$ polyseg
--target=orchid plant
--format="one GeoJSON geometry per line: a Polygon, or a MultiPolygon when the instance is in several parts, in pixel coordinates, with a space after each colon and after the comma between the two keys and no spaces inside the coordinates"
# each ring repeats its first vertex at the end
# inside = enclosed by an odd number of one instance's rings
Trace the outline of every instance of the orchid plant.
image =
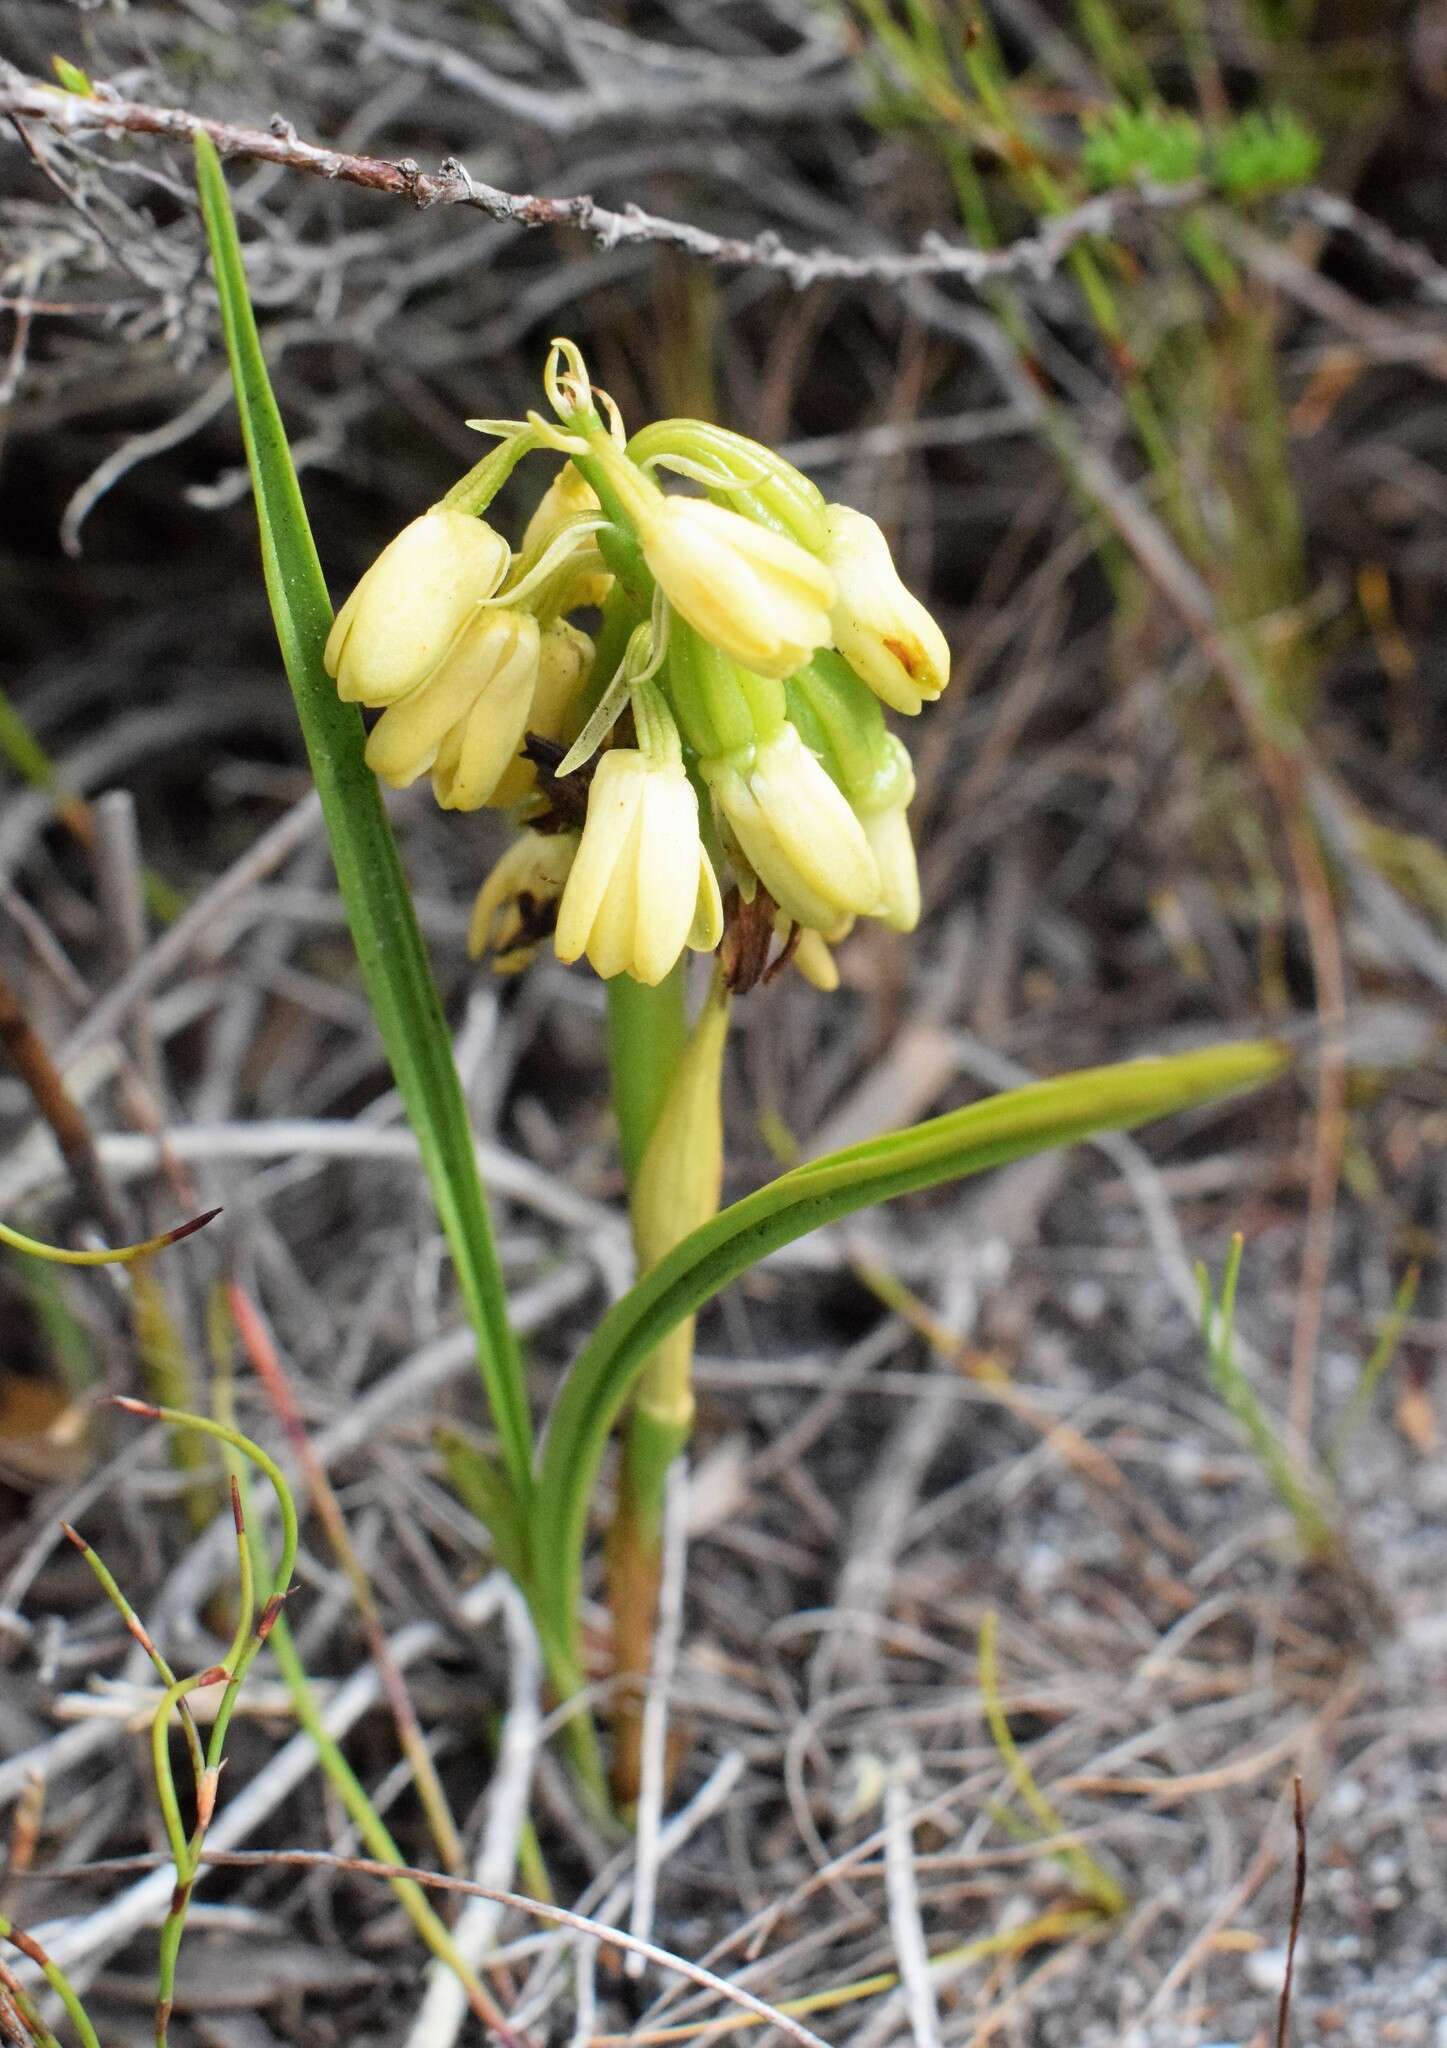
{"type": "Polygon", "coordinates": [[[911,718],[947,686],[950,651],[936,622],[900,581],[881,530],[859,510],[832,504],[791,464],[761,444],[701,420],[657,420],[630,434],[571,342],[554,342],[542,378],[548,413],[472,422],[496,442],[477,466],[387,545],[334,618],[254,323],[219,159],[200,137],[197,175],[255,494],[266,581],[365,985],[419,1147],[474,1331],[493,1445],[450,1450],[451,1472],[531,1606],[581,1779],[600,1806],[610,1800],[604,1752],[586,1708],[579,1613],[593,1488],[615,1424],[626,1429],[606,1558],[619,1708],[612,1743],[612,1805],[626,1809],[638,1785],[636,1697],[649,1660],[665,1478],[692,1431],[692,1317],[722,1288],[781,1245],[851,1210],[1266,1082],[1286,1064],[1280,1046],[1247,1043],[1075,1073],[1004,1094],[800,1167],[720,1211],[724,1148],[720,1100],[731,1001],[788,968],[826,990],[838,985],[832,950],[861,916],[908,932],[921,912],[908,812],[914,773],[885,710],[911,718]],[[640,1274],[570,1364],[540,1433],[515,1338],[449,1037],[379,789],[426,777],[444,809],[502,808],[518,833],[476,896],[470,950],[516,972],[548,941],[561,961],[587,960],[608,988],[610,1071],[640,1274]],[[492,518],[495,500],[524,459],[553,462],[540,504],[513,547],[492,518]],[[707,991],[689,1018],[688,952],[716,956],[707,991]]]}

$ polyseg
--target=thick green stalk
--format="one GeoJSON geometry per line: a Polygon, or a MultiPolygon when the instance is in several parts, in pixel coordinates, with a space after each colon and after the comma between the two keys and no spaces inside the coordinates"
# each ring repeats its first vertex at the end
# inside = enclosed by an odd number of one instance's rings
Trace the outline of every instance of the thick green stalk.
{"type": "Polygon", "coordinates": [[[685,959],[657,987],[646,987],[621,974],[606,983],[608,1010],[608,1050],[613,1104],[619,1127],[619,1141],[625,1171],[631,1187],[687,1035],[685,1007],[685,959]]]}
{"type": "MultiPolygon", "coordinates": [[[[691,1229],[717,1212],[722,1170],[721,1080],[729,1001],[717,977],[694,1030],[666,1063],[658,1036],[683,1032],[682,969],[676,968],[677,997],[650,1005],[637,1000],[660,992],[646,989],[627,996],[621,976],[610,983],[610,1041],[639,1267],[645,1273],[691,1229]],[[631,1089],[625,1118],[620,1087],[631,1089]]],[[[663,1505],[668,1471],[687,1443],[692,1427],[693,1319],[688,1317],[667,1335],[648,1361],[632,1405],[605,1561],[613,1631],[613,1669],[619,1683],[614,1712],[613,1788],[618,1804],[629,1807],[638,1796],[641,1761],[641,1711],[661,1579],[663,1505]]]]}

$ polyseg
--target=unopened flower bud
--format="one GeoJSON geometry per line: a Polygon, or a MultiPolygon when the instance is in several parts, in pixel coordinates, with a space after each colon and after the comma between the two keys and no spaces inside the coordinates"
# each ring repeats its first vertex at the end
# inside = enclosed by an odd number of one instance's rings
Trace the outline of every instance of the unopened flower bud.
{"type": "Polygon", "coordinates": [[[773,737],[747,754],[701,764],[718,810],[746,860],[780,908],[800,924],[818,930],[830,929],[842,914],[870,914],[881,891],[877,866],[864,829],[845,797],[792,725],[785,723],[773,737]]]}
{"type": "Polygon", "coordinates": [[[324,652],[324,665],[343,699],[381,708],[403,698],[435,667],[470,611],[498,588],[511,558],[507,544],[485,521],[453,508],[435,507],[406,526],[373,563],[336,615],[324,652]]]}
{"type": "Polygon", "coordinates": [[[828,507],[829,538],[824,555],[836,579],[837,595],[831,614],[832,642],[852,668],[888,706],[911,716],[919,712],[923,702],[938,697],[949,681],[950,655],[943,633],[924,606],[907,590],[900,579],[883,533],[873,520],[847,506],[828,507]]]}
{"type": "Polygon", "coordinates": [[[406,697],[388,708],[370,734],[365,753],[366,762],[384,782],[403,788],[431,769],[436,797],[444,808],[472,810],[487,802],[522,740],[538,676],[540,635],[536,620],[524,613],[483,608],[467,621],[430,674],[406,697]]]}
{"type": "Polygon", "coordinates": [[[805,980],[822,993],[834,993],[840,985],[839,971],[829,942],[820,932],[801,928],[794,951],[792,964],[805,980]]]}
{"type": "Polygon", "coordinates": [[[579,842],[579,834],[525,831],[511,844],[490,873],[476,899],[468,930],[468,953],[474,959],[491,952],[496,970],[507,974],[528,965],[537,947],[553,928],[557,903],[567,882],[579,842]]]}
{"type": "Polygon", "coordinates": [[[696,795],[680,760],[659,760],[640,750],[613,749],[602,756],[593,775],[583,835],[560,907],[554,946],[559,959],[570,963],[585,954],[597,973],[607,980],[623,972],[650,987],[664,980],[686,946],[712,951],[722,932],[722,908],[716,877],[700,838],[696,795]]]}

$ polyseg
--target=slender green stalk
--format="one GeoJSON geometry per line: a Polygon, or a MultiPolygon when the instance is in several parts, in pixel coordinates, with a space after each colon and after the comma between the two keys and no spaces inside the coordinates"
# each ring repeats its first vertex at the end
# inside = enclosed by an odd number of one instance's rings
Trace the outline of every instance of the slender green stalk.
{"type": "Polygon", "coordinates": [[[82,1267],[122,1264],[145,1258],[192,1234],[210,1222],[221,1211],[215,1209],[150,1239],[129,1245],[92,1250],[73,1250],[30,1237],[0,1222],[0,1243],[20,1252],[55,1264],[82,1267]]]}
{"type": "Polygon", "coordinates": [[[1196,1268],[1201,1297],[1201,1321],[1213,1388],[1244,1433],[1274,1489],[1292,1515],[1303,1550],[1310,1557],[1324,1559],[1338,1556],[1341,1546],[1331,1520],[1310,1481],[1291,1454],[1249,1382],[1236,1353],[1234,1337],[1235,1304],[1244,1245],[1241,1233],[1234,1236],[1217,1297],[1204,1263],[1196,1268]]]}
{"type": "Polygon", "coordinates": [[[61,2001],[84,2048],[100,2048],[98,2037],[82,2003],[60,1967],[53,1962],[36,1941],[5,1916],[0,1913],[0,1940],[7,1941],[39,1969],[46,1983],[61,2001]]]}
{"type": "MultiPolygon", "coordinates": [[[[266,1611],[272,1615],[267,1632],[272,1657],[289,1692],[298,1726],[310,1737],[322,1770],[373,1856],[397,1866],[406,1860],[336,1741],[326,1730],[307,1673],[278,1600],[289,1582],[291,1565],[288,1558],[285,1580],[278,1571],[266,1611]]],[[[455,1945],[448,1929],[415,1881],[397,1878],[392,1890],[424,1945],[459,1976],[474,2012],[506,2042],[514,2040],[503,2014],[455,1945]]],[[[219,1416],[212,1428],[235,1452],[244,1442],[230,1425],[232,1387],[226,1352],[220,1349],[214,1386],[219,1416]]],[[[227,1459],[243,1505],[239,1520],[260,1572],[266,1568],[256,1518],[248,1512],[250,1481],[243,1455],[227,1459]]],[[[273,1481],[283,1519],[283,1558],[287,1557],[288,1531],[292,1532],[291,1558],[294,1554],[295,1506],[283,1478],[278,1488],[273,1481]]]]}
{"type": "MultiPolygon", "coordinates": [[[[990,1608],[982,1619],[978,1645],[978,1666],[981,1695],[992,1737],[1012,1784],[1047,1839],[1067,1835],[1066,1825],[1041,1791],[1011,1732],[999,1682],[996,1612],[990,1608]]],[[[1056,1853],[1082,1895],[1090,1899],[1102,1915],[1113,1917],[1124,1911],[1125,1895],[1116,1881],[1083,1846],[1071,1844],[1056,1853]]]]}
{"type": "MultiPolygon", "coordinates": [[[[9,2020],[12,2030],[17,2022],[28,2036],[34,2048],[62,2048],[60,2041],[46,2023],[37,2005],[7,1965],[0,1964],[0,2019],[9,2020]]],[[[13,2037],[18,2044],[21,2036],[16,2032],[13,2037]]]]}
{"type": "MultiPolygon", "coordinates": [[[[177,1686],[176,1676],[98,1552],[69,1524],[61,1523],[62,1531],[81,1554],[108,1597],[119,1612],[130,1634],[146,1653],[163,1687],[169,1689],[177,1686]]],[[[179,1714],[189,1753],[193,1783],[198,1789],[205,1769],[205,1757],[193,1714],[183,1696],[179,1703],[179,1714]]]]}
{"type": "Polygon", "coordinates": [[[1328,1470],[1336,1475],[1352,1438],[1369,1408],[1378,1385],[1394,1361],[1405,1324],[1412,1311],[1420,1280],[1420,1269],[1413,1264],[1405,1274],[1371,1353],[1332,1440],[1327,1459],[1328,1470]]]}

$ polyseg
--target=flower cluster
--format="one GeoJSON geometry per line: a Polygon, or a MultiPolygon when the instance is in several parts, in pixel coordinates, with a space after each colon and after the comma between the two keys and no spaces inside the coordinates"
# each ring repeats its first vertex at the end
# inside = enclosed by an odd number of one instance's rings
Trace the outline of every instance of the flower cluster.
{"type": "Polygon", "coordinates": [[[656,985],[687,949],[723,949],[731,979],[744,986],[789,958],[822,987],[837,982],[830,947],[862,916],[908,931],[919,918],[919,886],[907,812],[915,784],[908,753],[886,724],[883,706],[913,716],[948,683],[949,650],[937,623],[902,584],[879,526],[858,511],[829,503],[799,471],[765,446],[694,419],[659,420],[627,439],[612,400],[592,387],[576,347],[556,342],[544,378],[554,418],[471,422],[499,444],[444,500],[407,526],[372,565],[336,617],[324,658],[341,696],[381,712],[367,737],[367,763],[394,787],[427,775],[446,809],[507,808],[523,828],[478,895],[469,943],[504,970],[522,966],[550,935],[559,958],[656,985]],[[515,552],[484,516],[513,467],[538,449],[564,458],[515,552]],[[688,480],[698,495],[664,490],[660,471],[688,480]]]}

